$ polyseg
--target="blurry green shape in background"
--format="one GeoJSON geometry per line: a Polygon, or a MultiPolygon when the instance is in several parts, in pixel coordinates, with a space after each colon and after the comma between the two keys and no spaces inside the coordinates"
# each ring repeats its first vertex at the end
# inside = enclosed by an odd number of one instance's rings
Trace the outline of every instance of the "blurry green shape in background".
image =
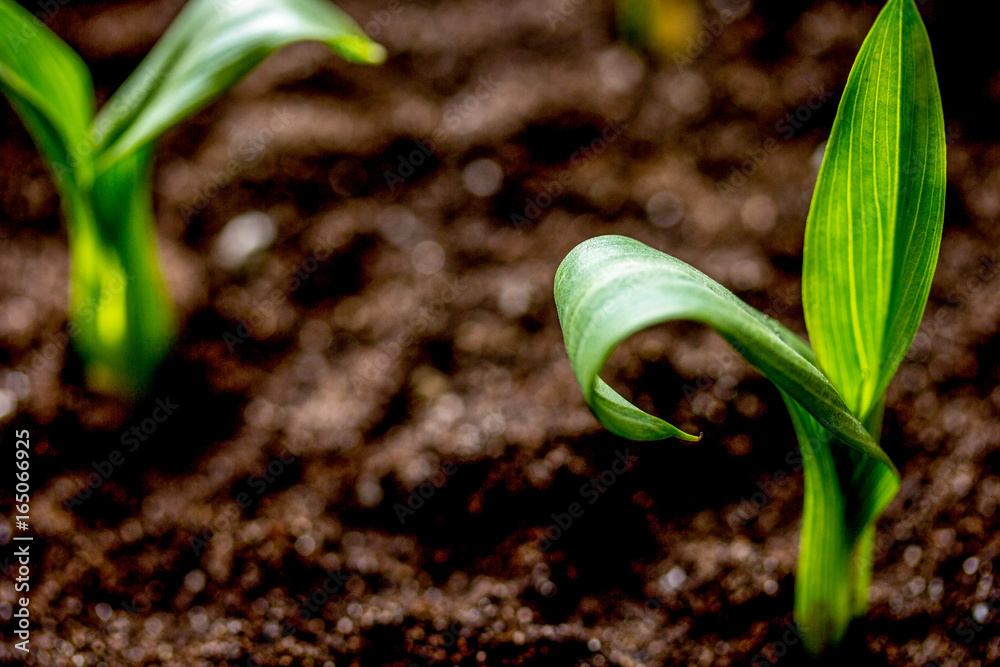
{"type": "Polygon", "coordinates": [[[675,59],[683,63],[691,57],[690,52],[700,50],[699,35],[704,31],[711,37],[710,28],[717,24],[722,25],[720,21],[703,23],[701,3],[696,0],[616,0],[616,18],[620,35],[629,42],[659,57],[675,59]]]}
{"type": "Polygon", "coordinates": [[[156,251],[151,178],[155,142],[163,133],[213,101],[276,50],[298,41],[320,41],[349,61],[376,64],[385,59],[384,48],[370,40],[350,18],[324,0],[191,0],[138,67],[97,114],[90,72],[77,54],[29,12],[11,0],[0,0],[0,88],[38,146],[55,182],[67,222],[71,261],[68,329],[85,364],[86,379],[92,388],[132,397],[144,391],[173,342],[177,326],[175,312],[163,280],[156,251]]]}

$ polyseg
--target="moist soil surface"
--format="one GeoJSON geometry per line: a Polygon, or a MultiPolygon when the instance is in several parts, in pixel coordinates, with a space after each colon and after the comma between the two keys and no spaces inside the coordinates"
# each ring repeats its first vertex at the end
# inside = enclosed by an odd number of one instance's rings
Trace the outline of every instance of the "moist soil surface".
{"type": "MultiPolygon", "coordinates": [[[[800,664],[805,657],[790,618],[803,487],[794,435],[776,390],[708,329],[684,323],[643,332],[613,356],[606,376],[639,404],[704,437],[701,442],[630,443],[603,432],[586,407],[566,357],[552,296],[554,269],[575,244],[598,234],[627,234],[685,260],[799,332],[804,332],[799,286],[804,223],[818,162],[849,67],[878,7],[859,3],[734,3],[741,17],[714,31],[725,3],[705,7],[706,25],[679,60],[641,56],[616,40],[608,2],[351,0],[341,5],[389,49],[390,60],[379,69],[345,64],[315,44],[295,45],[269,60],[227,96],[164,137],[158,155],[155,190],[161,256],[183,325],[176,347],[145,399],[133,404],[85,390],[79,360],[66,341],[67,241],[53,188],[34,146],[8,107],[0,124],[0,354],[4,444],[25,428],[32,442],[32,663],[47,665],[727,665],[800,664]],[[257,211],[276,224],[275,241],[237,267],[221,260],[220,235],[232,218],[257,211]]],[[[932,0],[922,4],[937,56],[949,131],[949,188],[941,257],[923,326],[889,393],[883,441],[902,473],[902,489],[880,522],[870,611],[837,658],[867,665],[976,665],[1000,659],[993,569],[1000,563],[1000,439],[998,366],[1000,162],[995,125],[1000,88],[986,20],[969,23],[966,11],[932,0]]],[[[107,98],[170,22],[181,2],[62,4],[48,24],[92,66],[100,100],[107,98]]],[[[2,661],[21,662],[8,631],[14,598],[13,510],[0,525],[2,661]]]]}

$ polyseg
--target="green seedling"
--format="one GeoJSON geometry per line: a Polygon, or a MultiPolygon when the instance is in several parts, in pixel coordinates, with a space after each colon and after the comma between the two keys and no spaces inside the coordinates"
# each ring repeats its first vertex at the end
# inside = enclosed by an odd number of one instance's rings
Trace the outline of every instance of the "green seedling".
{"type": "Polygon", "coordinates": [[[175,337],[176,317],[159,266],[155,240],[151,175],[156,140],[165,132],[216,99],[273,52],[293,42],[318,40],[349,61],[375,64],[385,59],[382,47],[369,40],[351,19],[324,0],[191,0],[147,56],[97,114],[91,75],[79,56],[31,14],[11,0],[0,0],[0,88],[31,134],[53,177],[67,222],[71,261],[68,329],[83,360],[88,383],[96,389],[134,396],[146,387],[175,337]]]}
{"type": "Polygon", "coordinates": [[[805,230],[803,281],[804,316],[811,346],[785,327],[744,303],[729,291],[689,265],[628,238],[610,235],[583,242],[566,257],[555,276],[555,297],[568,355],[586,400],[601,423],[613,433],[633,440],[700,439],[636,408],[600,379],[599,373],[615,346],[645,327],[683,318],[710,326],[781,390],[801,447],[805,479],[804,507],[794,609],[807,649],[815,655],[841,642],[851,621],[866,612],[872,569],[875,522],[899,488],[898,471],[879,445],[885,390],[914,338],[927,301],[942,234],[945,192],[945,135],[942,108],[929,39],[913,0],[889,0],[863,43],[846,85],[819,172],[805,230]]]}

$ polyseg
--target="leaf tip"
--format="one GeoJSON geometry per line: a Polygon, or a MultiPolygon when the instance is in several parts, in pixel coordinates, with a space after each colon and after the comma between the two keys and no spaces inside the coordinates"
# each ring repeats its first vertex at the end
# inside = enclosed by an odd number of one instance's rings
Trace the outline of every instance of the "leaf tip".
{"type": "Polygon", "coordinates": [[[387,59],[387,51],[382,45],[370,39],[363,33],[338,38],[331,46],[346,59],[355,62],[374,65],[382,64],[387,59]]]}
{"type": "Polygon", "coordinates": [[[381,44],[374,42],[370,42],[366,56],[366,61],[374,65],[381,64],[387,59],[387,50],[381,44]]]}

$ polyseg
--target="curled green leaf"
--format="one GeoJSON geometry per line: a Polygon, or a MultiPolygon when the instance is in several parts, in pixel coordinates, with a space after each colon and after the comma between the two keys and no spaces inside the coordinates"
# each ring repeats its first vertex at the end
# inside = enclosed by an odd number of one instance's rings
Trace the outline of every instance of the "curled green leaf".
{"type": "Polygon", "coordinates": [[[555,278],[555,299],[569,358],[588,404],[605,427],[620,436],[638,440],[654,440],[668,437],[697,438],[633,406],[600,379],[599,372],[614,349],[629,336],[650,326],[676,320],[692,320],[714,328],[739,353],[847,445],[892,467],[891,461],[846,406],[837,391],[814,364],[809,347],[791,331],[747,305],[715,281],[685,263],[631,239],[619,236],[604,236],[588,240],[576,247],[561,264],[555,278]]]}

